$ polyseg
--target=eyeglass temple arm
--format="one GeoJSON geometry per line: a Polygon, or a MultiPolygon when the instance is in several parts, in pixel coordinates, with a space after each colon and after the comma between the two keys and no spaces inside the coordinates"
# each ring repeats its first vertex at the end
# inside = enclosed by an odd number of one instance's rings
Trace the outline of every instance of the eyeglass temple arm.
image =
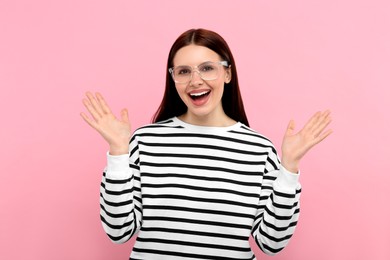
{"type": "Polygon", "coordinates": [[[228,61],[221,61],[220,64],[226,67],[230,67],[228,65],[228,61]]]}

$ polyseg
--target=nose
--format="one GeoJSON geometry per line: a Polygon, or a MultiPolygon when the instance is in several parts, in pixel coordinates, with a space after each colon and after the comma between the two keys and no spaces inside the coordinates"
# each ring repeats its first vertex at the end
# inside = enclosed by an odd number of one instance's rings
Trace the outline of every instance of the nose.
{"type": "Polygon", "coordinates": [[[191,79],[190,84],[193,85],[199,85],[203,83],[203,79],[201,78],[200,73],[198,70],[193,70],[191,75],[191,79]]]}

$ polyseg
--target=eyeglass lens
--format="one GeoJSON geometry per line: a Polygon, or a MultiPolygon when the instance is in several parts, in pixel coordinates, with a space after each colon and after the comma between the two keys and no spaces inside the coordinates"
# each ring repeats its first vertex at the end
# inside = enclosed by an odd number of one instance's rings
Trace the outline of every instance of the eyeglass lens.
{"type": "MultiPolygon", "coordinates": [[[[194,71],[200,72],[199,73],[200,77],[205,80],[213,80],[217,78],[218,78],[219,66],[221,64],[217,63],[208,62],[200,65],[199,65],[197,70],[194,71]]],[[[176,82],[185,83],[190,81],[192,76],[193,70],[193,68],[189,66],[179,66],[173,69],[173,78],[174,78],[176,82]]]]}

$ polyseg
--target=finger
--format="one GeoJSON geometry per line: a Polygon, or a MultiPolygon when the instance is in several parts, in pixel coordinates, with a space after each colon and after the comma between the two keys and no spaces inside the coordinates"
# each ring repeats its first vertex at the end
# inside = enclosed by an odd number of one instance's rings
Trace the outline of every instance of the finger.
{"type": "Polygon", "coordinates": [[[328,130],[327,131],[316,138],[315,141],[314,145],[318,144],[319,143],[329,136],[329,135],[333,133],[333,130],[330,129],[328,130]]]}
{"type": "Polygon", "coordinates": [[[321,114],[319,118],[319,122],[320,121],[326,120],[327,116],[328,118],[331,112],[329,111],[331,110],[327,110],[322,113],[321,114]]]}
{"type": "Polygon", "coordinates": [[[83,113],[80,113],[81,117],[83,118],[85,122],[89,124],[92,128],[97,129],[97,125],[96,122],[95,122],[88,118],[88,117],[85,113],[81,112],[83,113]]]}
{"type": "Polygon", "coordinates": [[[84,105],[92,116],[96,121],[100,119],[101,117],[97,111],[96,110],[94,106],[92,106],[91,102],[87,99],[83,99],[83,103],[84,105]]]}
{"type": "Polygon", "coordinates": [[[295,128],[295,122],[294,120],[290,120],[286,130],[285,135],[288,136],[293,135],[295,128]]]}
{"type": "Polygon", "coordinates": [[[314,137],[316,137],[320,135],[326,127],[330,124],[332,120],[330,116],[328,115],[327,117],[322,120],[321,121],[315,129],[314,128],[312,133],[314,137]]]}
{"type": "Polygon", "coordinates": [[[318,120],[321,115],[321,112],[319,111],[315,113],[309,120],[305,125],[302,130],[307,131],[311,130],[313,126],[317,123],[318,120]]]}
{"type": "Polygon", "coordinates": [[[112,113],[110,108],[105,100],[101,94],[97,92],[96,95],[98,102],[99,102],[103,112],[107,114],[111,114],[112,113]]]}
{"type": "Polygon", "coordinates": [[[87,92],[86,94],[90,102],[94,108],[96,112],[99,116],[103,115],[103,113],[102,109],[100,105],[97,101],[93,94],[91,92],[87,92]]]}
{"type": "Polygon", "coordinates": [[[323,113],[322,113],[318,120],[312,127],[311,131],[315,137],[316,136],[319,135],[331,121],[330,112],[331,111],[327,110],[323,113]]]}
{"type": "Polygon", "coordinates": [[[128,110],[126,109],[122,109],[121,112],[121,117],[122,121],[128,124],[129,124],[128,110]]]}

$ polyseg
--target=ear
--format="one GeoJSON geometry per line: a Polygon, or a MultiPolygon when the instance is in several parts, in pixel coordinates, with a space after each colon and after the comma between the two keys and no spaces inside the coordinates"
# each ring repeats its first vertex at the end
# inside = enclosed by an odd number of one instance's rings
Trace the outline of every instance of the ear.
{"type": "Polygon", "coordinates": [[[231,79],[231,66],[228,66],[230,67],[226,69],[225,72],[225,77],[224,81],[226,84],[230,83],[231,79]]]}

